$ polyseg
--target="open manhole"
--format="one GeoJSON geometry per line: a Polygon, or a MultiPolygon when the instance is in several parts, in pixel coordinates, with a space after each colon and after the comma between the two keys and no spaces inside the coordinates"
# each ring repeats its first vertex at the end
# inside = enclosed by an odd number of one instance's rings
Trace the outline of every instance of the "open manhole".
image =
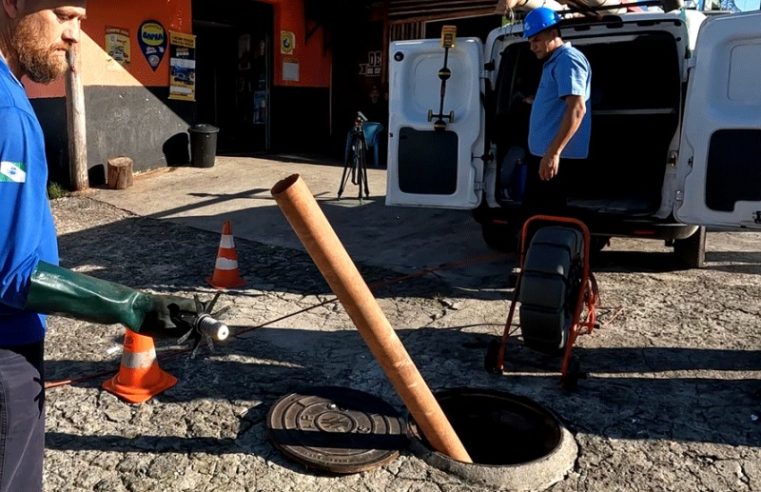
{"type": "Polygon", "coordinates": [[[448,471],[475,482],[512,490],[542,490],[563,479],[573,466],[577,455],[578,448],[571,434],[554,414],[528,398],[504,392],[482,389],[457,388],[438,391],[434,395],[472,459],[474,464],[460,462],[432,449],[411,417],[409,423],[412,450],[432,466],[448,471]]]}
{"type": "Polygon", "coordinates": [[[341,474],[361,472],[386,464],[396,458],[401,450],[407,447],[408,443],[403,419],[391,405],[373,395],[349,388],[335,387],[319,387],[284,395],[272,406],[267,416],[267,427],[270,440],[286,456],[311,468],[341,474]]]}

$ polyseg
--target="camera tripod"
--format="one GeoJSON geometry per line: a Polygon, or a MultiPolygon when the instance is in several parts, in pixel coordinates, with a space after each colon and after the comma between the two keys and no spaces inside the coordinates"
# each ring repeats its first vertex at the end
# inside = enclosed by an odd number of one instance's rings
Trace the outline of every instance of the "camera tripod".
{"type": "Polygon", "coordinates": [[[362,113],[358,111],[354,121],[354,125],[349,136],[350,140],[347,146],[347,151],[343,171],[337,197],[340,200],[344,192],[348,180],[351,178],[351,183],[358,186],[359,190],[358,197],[361,202],[364,188],[364,197],[369,199],[369,189],[367,175],[367,146],[364,135],[363,124],[367,119],[362,113]]]}

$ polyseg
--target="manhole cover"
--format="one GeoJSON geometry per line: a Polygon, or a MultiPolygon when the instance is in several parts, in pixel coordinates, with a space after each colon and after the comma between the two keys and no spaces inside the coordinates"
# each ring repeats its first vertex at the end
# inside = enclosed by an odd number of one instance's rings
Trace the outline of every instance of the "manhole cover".
{"type": "Polygon", "coordinates": [[[270,439],[277,448],[289,457],[307,466],[336,473],[351,473],[360,472],[386,464],[398,456],[399,450],[407,446],[403,420],[392,406],[375,396],[353,389],[337,387],[322,387],[289,394],[282,397],[272,406],[267,417],[267,426],[270,439]]]}

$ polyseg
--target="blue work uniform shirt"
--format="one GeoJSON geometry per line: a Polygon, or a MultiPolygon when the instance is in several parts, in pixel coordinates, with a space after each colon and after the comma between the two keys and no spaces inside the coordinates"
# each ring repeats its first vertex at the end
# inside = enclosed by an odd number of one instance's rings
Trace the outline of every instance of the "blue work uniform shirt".
{"type": "Polygon", "coordinates": [[[544,64],[540,81],[531,109],[529,131],[529,151],[536,156],[544,156],[550,144],[557,134],[566,108],[564,97],[571,95],[583,96],[587,110],[579,127],[561,153],[561,158],[582,159],[588,156],[591,127],[591,114],[589,102],[591,91],[591,68],[587,59],[583,54],[568,43],[565,43],[552,52],[544,64]]]}
{"type": "Polygon", "coordinates": [[[0,56],[0,346],[12,346],[37,342],[45,337],[45,316],[24,310],[31,276],[40,261],[58,265],[58,252],[56,232],[47,194],[47,181],[48,171],[45,154],[43,134],[37,118],[22,85],[11,72],[5,61],[0,56]]]}

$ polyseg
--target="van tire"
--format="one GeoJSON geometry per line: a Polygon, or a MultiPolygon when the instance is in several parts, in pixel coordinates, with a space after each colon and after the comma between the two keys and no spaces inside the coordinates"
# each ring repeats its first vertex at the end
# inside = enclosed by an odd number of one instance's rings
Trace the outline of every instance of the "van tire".
{"type": "Polygon", "coordinates": [[[519,240],[517,230],[513,227],[506,225],[490,223],[482,223],[481,226],[483,240],[490,248],[500,252],[508,253],[517,251],[519,240]]]}
{"type": "Polygon", "coordinates": [[[596,255],[602,252],[605,247],[609,246],[611,236],[595,236],[590,237],[590,255],[596,255]]]}
{"type": "Polygon", "coordinates": [[[687,269],[696,269],[703,268],[705,263],[705,254],[706,232],[706,228],[702,226],[688,238],[674,241],[674,253],[676,262],[679,267],[687,269]]]}
{"type": "Polygon", "coordinates": [[[520,308],[520,323],[524,344],[530,348],[549,355],[558,355],[564,351],[568,338],[581,281],[583,249],[583,240],[579,231],[569,227],[549,226],[538,230],[533,237],[527,251],[522,274],[519,294],[520,308]]]}

